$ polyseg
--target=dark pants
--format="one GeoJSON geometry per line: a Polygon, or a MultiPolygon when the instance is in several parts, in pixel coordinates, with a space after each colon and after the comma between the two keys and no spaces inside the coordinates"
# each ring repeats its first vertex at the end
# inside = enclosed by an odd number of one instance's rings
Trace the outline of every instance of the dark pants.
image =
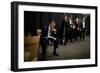
{"type": "Polygon", "coordinates": [[[63,34],[59,34],[59,38],[60,40],[59,39],[60,42],[58,43],[63,44],[63,36],[64,38],[63,34]]]}
{"type": "Polygon", "coordinates": [[[76,27],[74,30],[74,40],[77,41],[77,37],[79,36],[79,31],[76,27]]]}
{"type": "Polygon", "coordinates": [[[54,49],[53,53],[56,53],[56,49],[58,48],[58,39],[55,40],[50,38],[51,39],[43,38],[45,37],[41,38],[41,40],[39,41],[41,41],[42,53],[42,58],[45,59],[46,55],[46,51],[47,45],[49,44],[49,40],[50,41],[54,43],[54,49]]]}
{"type": "Polygon", "coordinates": [[[70,42],[72,42],[73,34],[73,30],[72,27],[69,31],[69,38],[70,42]]]}
{"type": "Polygon", "coordinates": [[[83,37],[83,41],[85,37],[85,29],[82,29],[80,32],[80,41],[83,37]]]}
{"type": "Polygon", "coordinates": [[[68,42],[69,36],[69,31],[66,31],[65,36],[64,45],[68,42]]]}

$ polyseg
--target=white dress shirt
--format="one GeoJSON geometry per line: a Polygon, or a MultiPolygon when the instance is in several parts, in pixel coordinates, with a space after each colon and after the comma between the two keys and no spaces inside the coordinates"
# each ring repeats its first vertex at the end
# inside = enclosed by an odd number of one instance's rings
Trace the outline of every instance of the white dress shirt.
{"type": "Polygon", "coordinates": [[[55,40],[56,40],[56,38],[52,36],[51,36],[50,25],[48,29],[48,34],[46,38],[51,38],[55,40]]]}
{"type": "Polygon", "coordinates": [[[51,33],[50,32],[50,27],[49,25],[48,32],[48,37],[49,37],[51,33]]]}
{"type": "Polygon", "coordinates": [[[85,20],[83,20],[83,28],[85,28],[85,20]]]}
{"type": "Polygon", "coordinates": [[[70,26],[72,29],[72,23],[73,25],[72,19],[69,19],[70,26]]]}

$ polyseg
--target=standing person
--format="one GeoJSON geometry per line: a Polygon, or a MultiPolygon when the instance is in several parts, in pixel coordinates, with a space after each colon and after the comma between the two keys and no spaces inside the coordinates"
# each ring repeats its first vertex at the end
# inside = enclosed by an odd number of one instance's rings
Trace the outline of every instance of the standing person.
{"type": "Polygon", "coordinates": [[[74,38],[76,42],[77,40],[77,38],[79,34],[79,24],[80,26],[79,18],[77,17],[74,24],[75,25],[74,32],[74,38]]]}
{"type": "Polygon", "coordinates": [[[46,50],[49,40],[53,42],[54,44],[54,46],[53,55],[58,56],[60,56],[56,53],[58,52],[56,51],[58,47],[58,40],[56,36],[56,32],[57,32],[55,28],[56,23],[54,22],[56,21],[52,20],[51,21],[48,26],[43,26],[41,34],[40,43],[41,41],[42,51],[43,55],[42,53],[42,59],[45,60],[46,56],[46,50]]]}
{"type": "Polygon", "coordinates": [[[69,32],[69,36],[70,42],[74,42],[72,41],[73,37],[73,25],[74,27],[73,22],[73,18],[72,14],[69,18],[69,25],[70,23],[69,32]]]}
{"type": "Polygon", "coordinates": [[[69,28],[70,28],[68,16],[66,15],[65,14],[63,21],[62,19],[61,30],[62,28],[61,33],[61,39],[63,44],[63,40],[64,42],[64,44],[65,46],[67,41],[68,43],[69,33],[69,28]]]}
{"type": "Polygon", "coordinates": [[[80,41],[83,37],[83,41],[84,39],[85,41],[84,37],[85,38],[86,26],[86,20],[85,22],[86,16],[84,16],[81,23],[80,28],[80,41]]]}

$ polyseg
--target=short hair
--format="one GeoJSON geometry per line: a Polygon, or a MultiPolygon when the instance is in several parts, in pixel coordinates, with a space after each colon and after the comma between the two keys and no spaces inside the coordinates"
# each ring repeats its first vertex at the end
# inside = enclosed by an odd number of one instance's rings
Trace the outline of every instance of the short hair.
{"type": "Polygon", "coordinates": [[[51,19],[49,23],[53,22],[54,21],[56,23],[55,19],[51,19]]]}

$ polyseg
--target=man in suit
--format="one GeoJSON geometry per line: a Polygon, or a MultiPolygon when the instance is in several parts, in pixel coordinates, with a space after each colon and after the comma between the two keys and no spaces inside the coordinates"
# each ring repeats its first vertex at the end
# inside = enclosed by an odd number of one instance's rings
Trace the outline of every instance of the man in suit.
{"type": "Polygon", "coordinates": [[[75,24],[74,33],[74,38],[76,42],[77,40],[77,38],[79,34],[79,26],[80,24],[78,16],[75,20],[74,26],[75,24]]]}
{"type": "Polygon", "coordinates": [[[69,36],[70,42],[74,42],[72,41],[73,37],[73,27],[74,29],[73,25],[74,27],[73,22],[73,18],[72,14],[69,18],[69,26],[70,24],[69,31],[69,36]]]}
{"type": "Polygon", "coordinates": [[[86,28],[86,23],[85,19],[86,21],[86,16],[84,16],[80,25],[80,41],[83,37],[83,40],[85,40],[85,36],[86,28]]]}
{"type": "Polygon", "coordinates": [[[70,27],[68,17],[69,16],[65,15],[63,21],[62,19],[61,28],[61,38],[60,39],[62,40],[62,44],[64,39],[64,44],[65,46],[68,41],[69,37],[69,29],[70,27]]]}
{"type": "Polygon", "coordinates": [[[59,56],[57,53],[56,49],[58,48],[58,40],[56,36],[56,32],[57,32],[55,28],[56,22],[55,24],[55,20],[51,20],[51,23],[50,21],[49,26],[43,26],[42,29],[40,40],[42,48],[42,59],[45,59],[46,55],[46,49],[49,41],[50,41],[54,43],[54,48],[53,55],[58,56],[59,56]]]}

